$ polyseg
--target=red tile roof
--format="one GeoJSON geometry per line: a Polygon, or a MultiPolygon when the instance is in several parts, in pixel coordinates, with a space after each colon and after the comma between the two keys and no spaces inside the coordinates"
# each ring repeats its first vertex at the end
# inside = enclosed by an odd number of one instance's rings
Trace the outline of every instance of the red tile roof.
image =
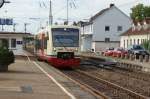
{"type": "Polygon", "coordinates": [[[146,28],[148,29],[143,29],[143,28],[139,30],[137,29],[134,30],[131,28],[121,35],[122,36],[136,35],[143,35],[150,34],[150,27],[146,28]]]}
{"type": "Polygon", "coordinates": [[[122,34],[120,35],[122,36],[135,35],[143,35],[150,34],[150,19],[149,17],[147,18],[142,21],[137,20],[133,20],[133,24],[134,24],[136,28],[135,29],[131,28],[122,34]],[[137,29],[137,26],[139,22],[141,26],[145,24],[144,23],[145,21],[147,25],[149,25],[145,30],[143,27],[141,29],[137,29]]]}
{"type": "Polygon", "coordinates": [[[133,23],[136,27],[138,24],[139,22],[141,26],[142,25],[143,25],[145,21],[147,24],[150,24],[150,17],[147,18],[143,20],[133,20],[133,23]]]}

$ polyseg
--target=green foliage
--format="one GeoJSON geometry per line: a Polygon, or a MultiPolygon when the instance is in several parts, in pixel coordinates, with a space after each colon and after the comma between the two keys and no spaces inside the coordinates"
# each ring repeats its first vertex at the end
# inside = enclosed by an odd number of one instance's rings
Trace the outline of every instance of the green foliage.
{"type": "Polygon", "coordinates": [[[139,4],[137,5],[132,8],[131,7],[132,13],[130,15],[133,20],[142,20],[147,17],[150,17],[150,6],[144,6],[143,4],[139,4]]]}
{"type": "Polygon", "coordinates": [[[141,44],[144,48],[150,52],[150,40],[148,41],[146,41],[142,44],[141,44]]]}
{"type": "Polygon", "coordinates": [[[14,62],[15,58],[13,52],[8,50],[8,49],[1,47],[0,50],[0,64],[3,65],[8,65],[14,62]]]}

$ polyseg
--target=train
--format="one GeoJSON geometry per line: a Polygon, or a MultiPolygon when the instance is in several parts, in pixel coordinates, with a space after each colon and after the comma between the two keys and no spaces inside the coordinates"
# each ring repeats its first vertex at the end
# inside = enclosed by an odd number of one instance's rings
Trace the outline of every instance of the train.
{"type": "Polygon", "coordinates": [[[75,68],[79,66],[80,64],[80,56],[79,58],[80,52],[80,44],[81,46],[80,37],[80,28],[76,26],[60,25],[52,25],[54,26],[49,26],[44,29],[40,30],[36,36],[35,34],[35,52],[38,60],[40,60],[45,61],[49,63],[53,66],[57,68],[63,69],[64,68],[75,68]]]}

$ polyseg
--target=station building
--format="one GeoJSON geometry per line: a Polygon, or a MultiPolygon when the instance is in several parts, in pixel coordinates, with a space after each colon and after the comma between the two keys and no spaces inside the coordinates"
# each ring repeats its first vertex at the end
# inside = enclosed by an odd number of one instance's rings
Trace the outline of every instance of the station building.
{"type": "Polygon", "coordinates": [[[13,51],[15,55],[24,55],[24,50],[23,49],[24,43],[24,39],[22,38],[29,36],[30,34],[31,33],[27,33],[15,32],[0,32],[0,47],[3,47],[1,46],[8,48],[8,49],[13,51]]]}

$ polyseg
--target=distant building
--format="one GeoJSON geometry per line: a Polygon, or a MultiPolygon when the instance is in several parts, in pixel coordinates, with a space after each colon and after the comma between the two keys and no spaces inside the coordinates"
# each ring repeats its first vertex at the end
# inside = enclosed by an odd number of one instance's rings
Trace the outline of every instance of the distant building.
{"type": "Polygon", "coordinates": [[[11,32],[0,32],[0,47],[3,47],[1,46],[8,48],[10,48],[8,49],[13,51],[15,55],[24,55],[23,46],[23,37],[27,37],[25,36],[30,35],[29,33],[25,33],[11,32]]]}
{"type": "Polygon", "coordinates": [[[92,17],[91,18],[89,22],[80,22],[81,28],[82,39],[82,43],[81,50],[84,51],[92,51],[90,50],[99,51],[103,50],[107,47],[116,47],[120,46],[120,35],[126,31],[131,27],[132,22],[130,18],[119,9],[113,4],[110,4],[110,7],[102,10],[94,16],[92,17]]]}
{"type": "Polygon", "coordinates": [[[119,46],[126,48],[131,45],[137,44],[139,45],[143,43],[145,41],[150,40],[150,18],[146,18],[146,19],[142,21],[134,20],[133,23],[132,27],[121,35],[121,45],[119,46]]]}

